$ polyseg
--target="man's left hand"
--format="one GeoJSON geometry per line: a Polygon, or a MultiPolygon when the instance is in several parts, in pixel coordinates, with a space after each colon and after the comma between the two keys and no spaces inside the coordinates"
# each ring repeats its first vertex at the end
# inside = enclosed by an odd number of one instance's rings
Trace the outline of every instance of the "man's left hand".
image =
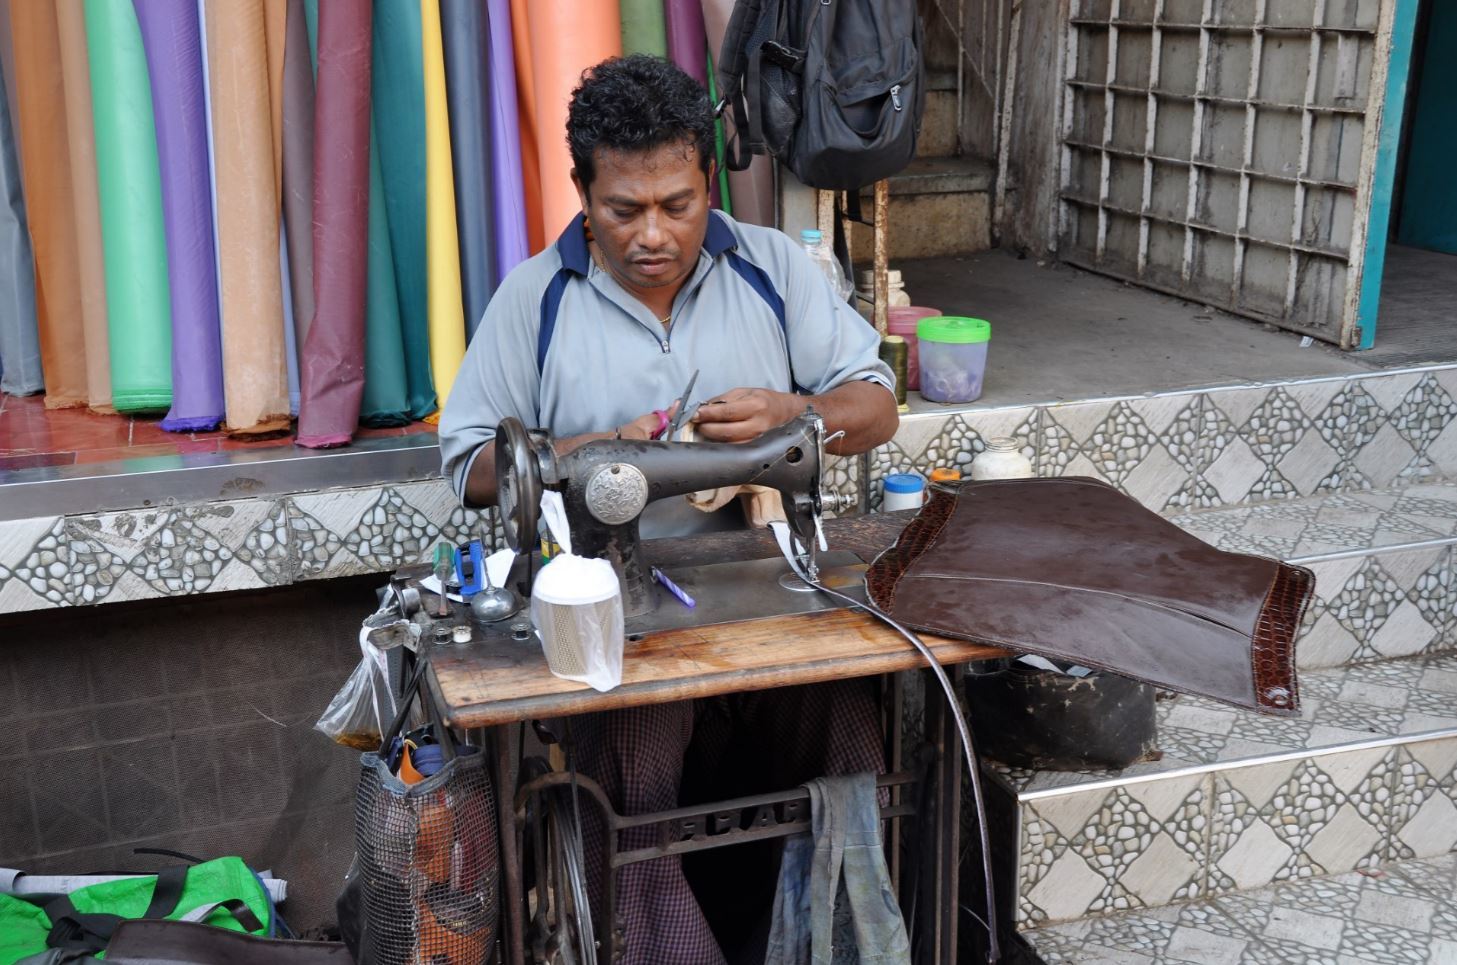
{"type": "Polygon", "coordinates": [[[700,438],[706,441],[741,443],[754,440],[766,432],[789,421],[802,411],[806,403],[801,396],[760,388],[736,388],[702,404],[693,419],[700,438]]]}

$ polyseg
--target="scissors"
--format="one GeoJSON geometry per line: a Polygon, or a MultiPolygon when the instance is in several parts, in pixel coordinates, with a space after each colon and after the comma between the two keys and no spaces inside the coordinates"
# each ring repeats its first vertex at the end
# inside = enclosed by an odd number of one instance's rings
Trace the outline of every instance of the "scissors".
{"type": "Polygon", "coordinates": [[[675,441],[679,431],[690,419],[692,414],[697,410],[698,406],[689,407],[688,400],[699,376],[700,370],[695,370],[677,403],[677,411],[668,428],[666,438],[671,441],[675,441]]]}

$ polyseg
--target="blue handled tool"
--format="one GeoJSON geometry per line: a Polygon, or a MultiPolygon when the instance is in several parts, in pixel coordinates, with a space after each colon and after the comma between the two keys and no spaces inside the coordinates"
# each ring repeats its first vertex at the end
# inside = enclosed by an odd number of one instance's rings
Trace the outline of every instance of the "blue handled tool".
{"type": "Polygon", "coordinates": [[[483,548],[480,540],[472,540],[456,549],[454,555],[456,580],[460,585],[462,598],[471,596],[483,589],[485,569],[483,548]]]}

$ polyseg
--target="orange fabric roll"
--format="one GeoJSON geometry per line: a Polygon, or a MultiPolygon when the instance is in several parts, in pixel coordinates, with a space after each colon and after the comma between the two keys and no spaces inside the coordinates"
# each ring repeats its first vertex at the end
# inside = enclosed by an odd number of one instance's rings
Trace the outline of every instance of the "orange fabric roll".
{"type": "Polygon", "coordinates": [[[97,179],[94,128],[92,122],[91,90],[83,0],[56,0],[66,113],[66,121],[72,181],[80,290],[79,297],[84,329],[87,391],[91,408],[112,413],[110,362],[103,247],[97,179]]]}
{"type": "Polygon", "coordinates": [[[536,254],[545,247],[546,232],[543,225],[540,171],[537,137],[536,101],[531,52],[527,0],[511,0],[511,24],[515,54],[515,66],[522,165],[522,184],[525,206],[528,246],[531,254],[536,254]]]}
{"type": "Polygon", "coordinates": [[[11,5],[11,23],[19,112],[19,138],[23,183],[35,261],[37,321],[48,408],[74,407],[88,403],[88,384],[75,211],[67,130],[59,29],[55,5],[49,2],[24,2],[11,5]]]}
{"type": "Polygon", "coordinates": [[[255,435],[289,428],[289,404],[279,251],[278,179],[275,175],[268,46],[264,0],[209,0],[205,8],[217,203],[226,420],[229,432],[255,435]]]}
{"type": "Polygon", "coordinates": [[[565,124],[572,91],[579,85],[582,72],[607,58],[621,55],[620,14],[618,0],[599,0],[586,4],[570,0],[534,0],[529,4],[530,58],[533,73],[543,229],[545,239],[554,239],[581,210],[579,199],[570,177],[572,164],[565,140],[565,124]]]}
{"type": "Polygon", "coordinates": [[[274,181],[278,204],[282,204],[283,97],[284,89],[283,78],[288,0],[264,0],[265,33],[267,49],[267,70],[274,167],[274,181]]]}

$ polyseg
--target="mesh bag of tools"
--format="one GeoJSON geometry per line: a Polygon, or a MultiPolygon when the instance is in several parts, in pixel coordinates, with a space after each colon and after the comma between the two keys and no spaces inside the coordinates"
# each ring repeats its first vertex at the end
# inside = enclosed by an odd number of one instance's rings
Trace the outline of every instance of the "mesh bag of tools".
{"type": "Polygon", "coordinates": [[[424,661],[418,663],[398,713],[379,751],[363,753],[356,805],[356,855],[337,905],[343,938],[360,965],[479,965],[489,958],[497,934],[499,874],[494,792],[479,748],[455,743],[428,697],[420,695],[429,725],[401,735],[410,703],[420,691],[424,661]]]}

